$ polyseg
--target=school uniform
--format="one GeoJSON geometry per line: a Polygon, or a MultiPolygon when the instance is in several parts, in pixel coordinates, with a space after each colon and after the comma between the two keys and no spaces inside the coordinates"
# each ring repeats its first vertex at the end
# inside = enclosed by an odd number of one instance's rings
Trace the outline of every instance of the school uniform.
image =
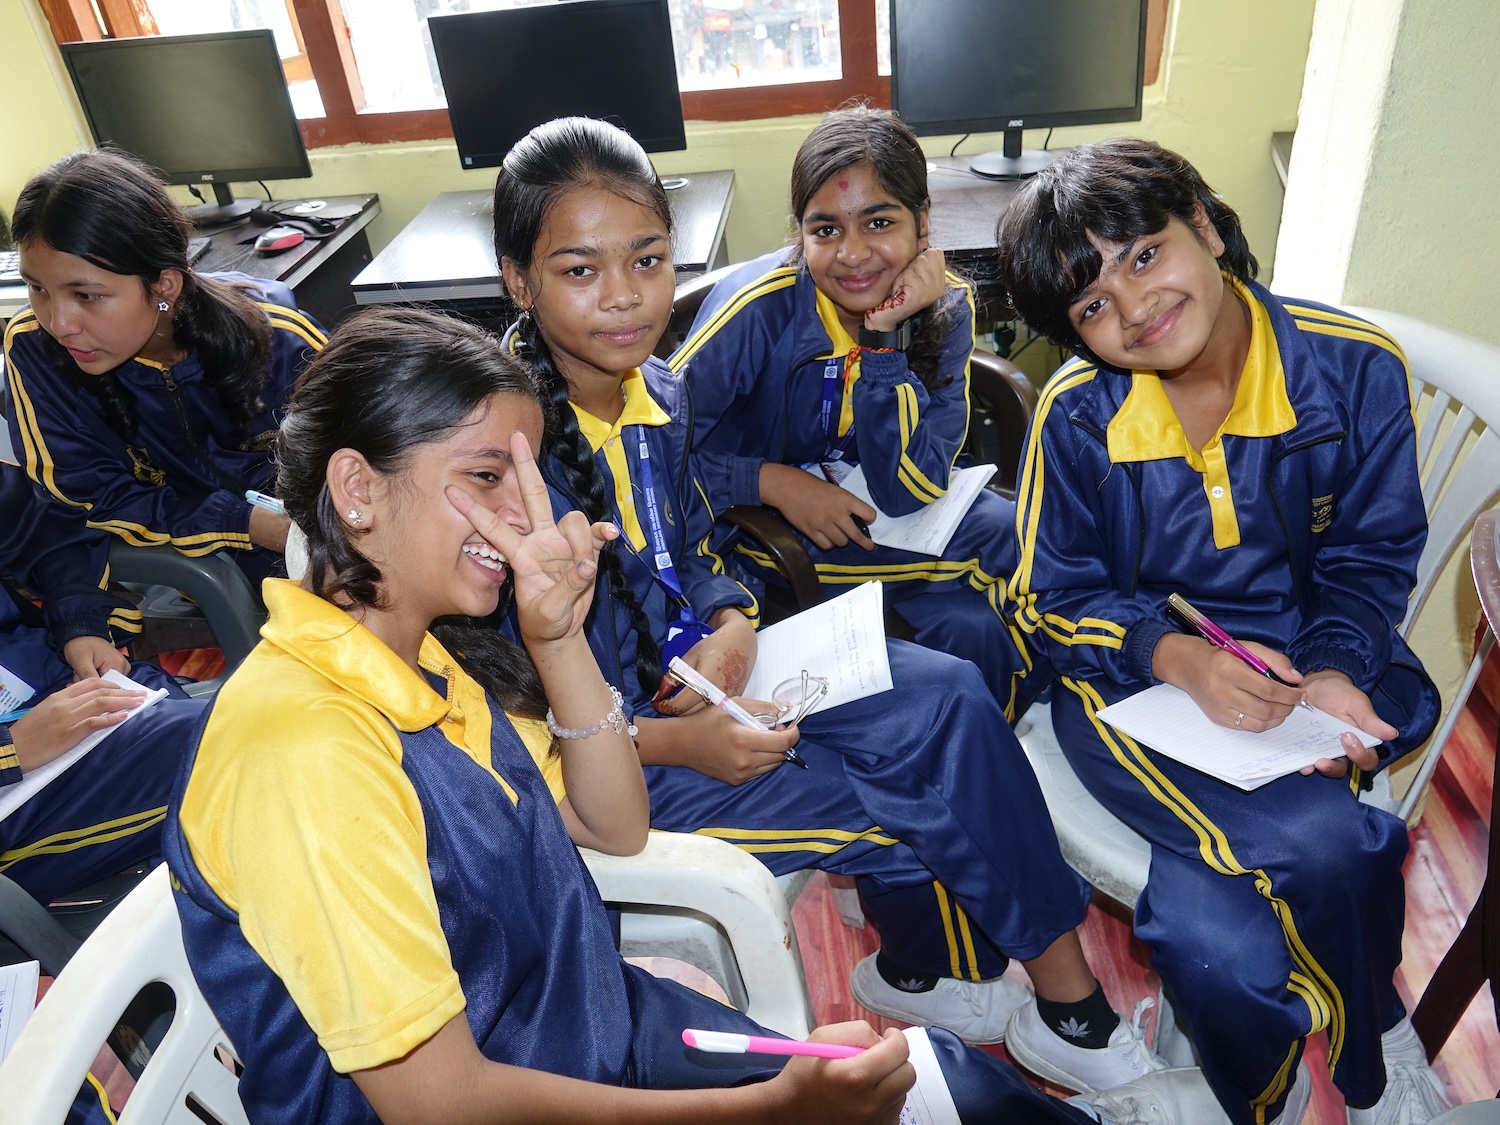
{"type": "Polygon", "coordinates": [[[1199,451],[1190,446],[1155,373],[1114,371],[1076,358],[1052,376],[1033,419],[1018,500],[1021,559],[1012,584],[1021,624],[1044,642],[1063,683],[1051,705],[1060,743],[1082,781],[1104,805],[1152,842],[1152,867],[1134,919],[1201,1055],[1204,1072],[1235,1122],[1260,1122],[1278,1113],[1307,1034],[1327,1029],[1333,1078],[1353,1104],[1370,1105],[1385,1086],[1380,1037],[1403,1013],[1391,980],[1400,958],[1406,830],[1396,817],[1356,801],[1361,781],[1292,775],[1247,793],[1165,758],[1100,721],[1100,708],[1151,685],[1155,644],[1176,627],[1166,613],[1166,596],[1177,590],[1232,635],[1282,650],[1303,674],[1331,667],[1347,674],[1402,736],[1379,749],[1382,765],[1421,742],[1434,726],[1440,701],[1420,662],[1397,634],[1426,534],[1406,365],[1400,349],[1381,329],[1324,305],[1279,299],[1259,285],[1232,284],[1252,315],[1252,339],[1236,400],[1220,432],[1199,451]]]}
{"type": "MultiPolygon", "coordinates": [[[[166,687],[173,694],[114,731],[105,742],[0,821],[0,871],[44,903],[157,855],[167,796],[203,703],[190,699],[157,667],[137,662],[129,674],[147,687],[166,687]]],[[[79,636],[97,636],[121,645],[140,629],[139,612],[103,588],[107,573],[107,535],[85,529],[76,514],[49,501],[17,466],[0,461],[0,575],[5,579],[0,601],[0,664],[36,691],[22,706],[31,707],[72,682],[75,673],[60,654],[63,645],[79,636]],[[44,601],[39,610],[30,597],[44,601]]],[[[24,779],[7,724],[0,724],[0,795],[24,779]]]]}
{"type": "MultiPolygon", "coordinates": [[[[684,1026],[766,1035],[741,1013],[624,963],[615,951],[608,918],[535,762],[548,751],[545,731],[529,745],[432,636],[423,638],[419,674],[343,612],[287,581],[267,582],[268,621],[261,642],[219,693],[174,801],[166,845],[187,952],[197,981],[244,1062],[238,1093],[252,1123],[373,1122],[377,1119],[349,1073],[400,1059],[462,1012],[482,1053],[491,1060],[606,1084],[659,1089],[719,1087],[770,1078],[778,1061],[754,1056],[705,1056],[681,1044],[684,1026]]],[[[1013,1111],[1017,1121],[1085,1121],[1082,1113],[1043,1097],[1006,1068],[936,1032],[940,1056],[971,1121],[986,1103],[1013,1111]]]]}
{"type": "MultiPolygon", "coordinates": [[[[789,764],[736,787],[684,767],[646,766],[654,828],[719,836],[755,854],[776,874],[812,867],[854,875],[890,960],[916,972],[978,981],[1000,976],[1008,956],[1030,960],[1082,921],[1089,899],[1088,887],[1062,860],[1040,790],[1008,723],[973,664],[894,639],[888,643],[894,690],[812,714],[799,723],[805,771],[789,764]]],[[[613,426],[573,408],[616,506],[622,533],[648,558],[669,553],[686,598],[703,622],[728,605],[755,617],[755,599],[725,571],[710,544],[714,517],[689,460],[684,383],[654,362],[624,378],[625,409],[613,426]],[[652,487],[644,485],[642,442],[648,453],[652,487]],[[654,522],[664,531],[660,546],[647,533],[654,522]]],[[[638,643],[627,611],[600,581],[587,638],[606,677],[620,689],[634,715],[652,717],[651,687],[639,685],[636,667],[638,643]]],[[[621,557],[627,579],[659,642],[678,613],[640,559],[621,557]]],[[[544,466],[557,515],[579,507],[554,457],[544,466]]]]}
{"type": "MultiPolygon", "coordinates": [[[[956,318],[937,365],[951,381],[930,391],[908,367],[906,353],[856,348],[829,298],[819,292],[810,274],[781,250],[746,263],[715,286],[668,366],[688,379],[692,390],[695,443],[710,504],[719,513],[736,504],[760,505],[759,472],[765,461],[814,467],[829,460],[861,467],[877,509],[894,516],[909,514],[944,495],[967,433],[970,407],[968,362],[973,348],[973,297],[968,285],[950,273],[945,297],[956,318]]],[[[877,578],[885,583],[887,600],[914,626],[918,643],[974,661],[1009,717],[1018,718],[1048,679],[1008,616],[1004,590],[1016,561],[1012,503],[986,490],[975,501],[940,558],[881,546],[870,552],[854,544],[825,551],[803,538],[823,585],[845,587],[877,578]]],[[[759,581],[780,582],[770,557],[743,544],[736,553],[759,581]]]]}
{"type": "Polygon", "coordinates": [[[260,395],[263,405],[247,441],[237,434],[195,351],[171,368],[137,357],[111,372],[134,400],[137,434],[129,441],[110,427],[101,401],[87,388],[90,380],[42,328],[33,310],[24,309],[9,322],[5,334],[9,430],[14,449],[29,475],[62,503],[87,513],[88,524],[139,545],[168,543],[190,556],[227,548],[253,578],[270,573],[279,557],[252,546],[248,533],[251,506],[244,498],[245,490],[272,491],[276,472],[269,452],[297,376],[327,340],[319,324],[296,308],[290,290],[279,282],[221,273],[220,280],[252,282],[271,329],[271,363],[260,395]]]}

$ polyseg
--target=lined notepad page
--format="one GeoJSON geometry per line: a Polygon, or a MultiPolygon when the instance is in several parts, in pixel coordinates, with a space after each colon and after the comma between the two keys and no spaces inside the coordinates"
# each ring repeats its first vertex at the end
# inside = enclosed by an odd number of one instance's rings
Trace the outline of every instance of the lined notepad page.
{"type": "Polygon", "coordinates": [[[1315,763],[1318,759],[1344,756],[1339,738],[1348,731],[1356,734],[1367,748],[1381,741],[1316,708],[1296,707],[1283,723],[1265,732],[1252,732],[1213,724],[1187,693],[1170,684],[1158,684],[1101,710],[1098,715],[1112,726],[1159,753],[1248,791],[1315,763]]]}
{"type": "Polygon", "coordinates": [[[938,557],[943,554],[962,520],[996,470],[996,466],[986,464],[951,470],[946,494],[913,512],[902,516],[891,516],[879,511],[871,498],[862,467],[856,466],[840,483],[845,490],[876,509],[877,517],[870,525],[870,539],[880,545],[938,557]]]}
{"type": "Polygon", "coordinates": [[[786,679],[798,677],[803,670],[829,680],[829,692],[814,710],[821,711],[892,689],[892,681],[884,630],[883,588],[880,582],[872,581],[757,632],[757,661],[741,697],[769,701],[774,687],[786,679]]]}

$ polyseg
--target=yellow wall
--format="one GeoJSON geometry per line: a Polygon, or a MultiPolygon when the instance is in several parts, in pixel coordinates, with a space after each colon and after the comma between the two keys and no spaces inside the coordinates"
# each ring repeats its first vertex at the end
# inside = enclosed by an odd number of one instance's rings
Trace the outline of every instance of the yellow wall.
{"type": "MultiPolygon", "coordinates": [[[[1161,81],[1148,90],[1143,120],[1138,124],[1057,130],[1054,147],[1127,131],[1153,137],[1184,152],[1243,214],[1253,247],[1267,261],[1274,248],[1282,198],[1268,154],[1270,133],[1294,127],[1314,0],[1263,0],[1251,5],[1213,0],[1174,0],[1161,81]]],[[[0,68],[13,95],[0,166],[0,198],[8,207],[30,173],[82,143],[71,92],[34,0],[0,0],[0,68]]],[[[736,172],[736,197],[727,232],[732,255],[739,260],[772,248],[784,239],[787,179],[793,153],[816,118],[798,117],[736,123],[689,123],[687,151],[655,157],[662,174],[730,167],[736,172]]],[[[330,195],[376,190],[382,198],[382,215],[371,228],[372,246],[381,247],[438,191],[489,187],[493,171],[461,171],[451,141],[317,149],[311,155],[314,179],[272,185],[278,195],[330,195]]],[[[999,147],[999,136],[970,137],[962,153],[999,147]]],[[[956,137],[925,141],[931,153],[947,152],[956,137]]],[[[1027,134],[1028,144],[1039,145],[1043,136],[1027,134]]]]}

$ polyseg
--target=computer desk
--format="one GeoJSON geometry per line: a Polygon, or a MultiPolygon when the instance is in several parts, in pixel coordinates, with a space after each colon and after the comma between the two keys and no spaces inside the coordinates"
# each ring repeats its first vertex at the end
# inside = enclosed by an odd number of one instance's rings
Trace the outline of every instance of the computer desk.
{"type": "MultiPolygon", "coordinates": [[[[439,193],[351,283],[355,299],[361,305],[411,301],[442,306],[485,323],[503,315],[502,288],[493,248],[492,191],[482,190],[439,193]]],[[[734,193],[733,171],[688,172],[686,186],[668,192],[674,225],[673,252],[675,270],[679,281],[729,263],[724,233],[734,193]]]]}
{"type": "MultiPolygon", "coordinates": [[[[349,285],[352,278],[372,260],[366,229],[380,211],[378,194],[324,197],[325,207],[311,214],[336,216],[337,227],[326,239],[308,240],[291,249],[272,255],[261,255],[253,249],[254,237],[266,228],[243,222],[196,232],[212,237],[210,249],[193,265],[196,272],[236,271],[256,277],[280,281],[291,287],[299,305],[329,328],[353,308],[349,285]]],[[[0,285],[0,322],[6,321],[28,302],[25,285],[0,285]]]]}
{"type": "Polygon", "coordinates": [[[950,264],[975,284],[979,321],[1007,320],[1012,316],[997,280],[997,256],[996,229],[999,218],[1025,181],[997,180],[980,177],[968,170],[969,157],[929,157],[930,232],[932,244],[942,248],[950,264]]]}

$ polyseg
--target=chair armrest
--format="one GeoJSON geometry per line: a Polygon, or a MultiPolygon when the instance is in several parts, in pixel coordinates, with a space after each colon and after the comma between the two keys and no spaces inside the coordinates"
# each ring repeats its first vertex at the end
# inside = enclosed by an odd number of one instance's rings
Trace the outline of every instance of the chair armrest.
{"type": "Polygon", "coordinates": [[[728,937],[751,1003],[747,1015],[788,1035],[802,1029],[788,1024],[789,1014],[805,1019],[807,1029],[813,1025],[795,932],[785,893],[767,867],[740,849],[721,840],[695,835],[652,831],[642,852],[634,856],[612,856],[582,848],[578,849],[605,903],[665,907],[696,912],[714,921],[728,937]]]}
{"type": "Polygon", "coordinates": [[[1002,456],[992,486],[1009,498],[1014,497],[1018,481],[1018,473],[1027,429],[1039,399],[1037,390],[1015,364],[987,351],[975,349],[970,362],[970,391],[988,402],[995,411],[1002,456]]]}
{"type": "Polygon", "coordinates": [[[767,508],[747,505],[734,505],[724,512],[720,518],[753,540],[771,559],[790,587],[798,609],[807,609],[822,602],[823,594],[815,566],[799,537],[786,521],[767,508]]]}
{"type": "Polygon", "coordinates": [[[200,556],[186,556],[169,545],[135,546],[117,540],[110,547],[111,576],[116,581],[171,586],[193,600],[199,607],[225,657],[227,669],[234,669],[258,642],[260,626],[267,616],[248,578],[230,558],[221,552],[200,556]]]}
{"type": "Polygon", "coordinates": [[[8,877],[0,874],[0,931],[26,954],[40,962],[42,974],[57,976],[82,943],[65,929],[52,917],[44,906],[8,877]]]}

